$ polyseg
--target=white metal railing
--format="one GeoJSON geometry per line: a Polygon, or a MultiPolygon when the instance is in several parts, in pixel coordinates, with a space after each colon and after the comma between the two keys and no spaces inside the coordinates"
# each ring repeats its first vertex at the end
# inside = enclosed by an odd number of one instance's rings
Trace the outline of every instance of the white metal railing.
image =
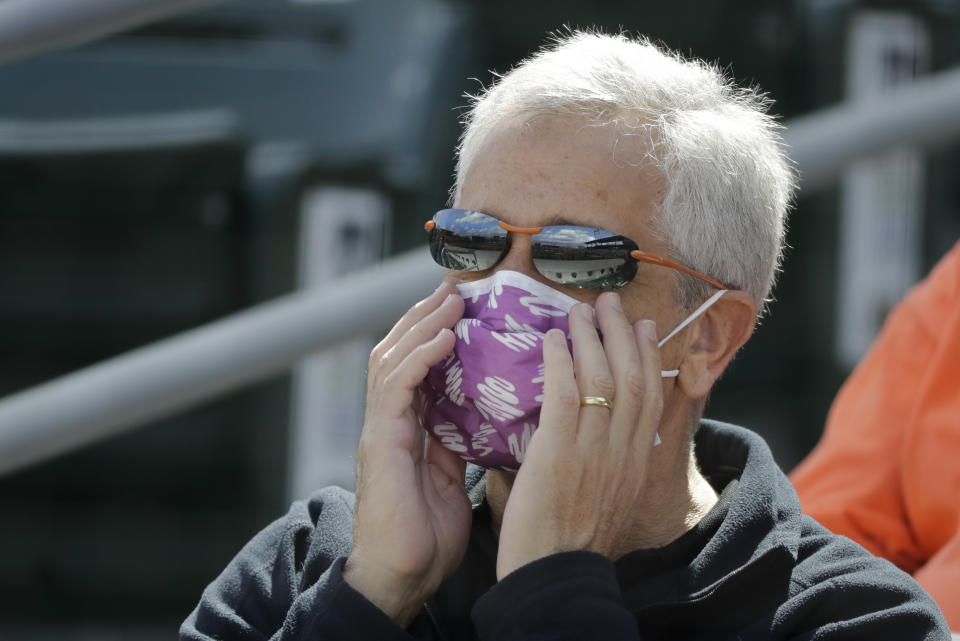
{"type": "Polygon", "coordinates": [[[0,474],[8,473],[193,406],[286,369],[308,353],[351,337],[375,333],[439,284],[442,273],[423,248],[318,289],[287,296],[119,356],[0,400],[0,474]]]}
{"type": "Polygon", "coordinates": [[[960,136],[960,67],[952,70],[920,77],[906,88],[873,99],[843,104],[798,118],[788,123],[786,137],[792,156],[801,172],[803,190],[808,191],[830,184],[838,178],[839,171],[851,161],[891,147],[906,144],[926,148],[948,143],[960,136]]]}
{"type": "MultiPolygon", "coordinates": [[[[7,473],[174,413],[284,370],[308,353],[353,336],[375,332],[389,325],[415,300],[428,292],[439,280],[439,272],[423,250],[418,250],[317,290],[290,295],[68,375],[0,400],[0,474],[7,473]]],[[[803,178],[803,188],[808,191],[829,184],[847,162],[894,145],[906,144],[927,147],[946,142],[960,135],[960,69],[923,78],[904,91],[886,96],[883,103],[847,104],[795,120],[787,125],[786,138],[803,178]]]]}
{"type": "Polygon", "coordinates": [[[178,14],[223,2],[225,0],[1,0],[0,5],[0,64],[57,48],[74,45],[178,14]]]}
{"type": "Polygon", "coordinates": [[[168,147],[209,144],[235,139],[240,129],[239,118],[227,108],[207,108],[195,110],[108,117],[53,120],[0,119],[0,153],[23,156],[57,153],[95,153],[99,151],[117,151],[156,150],[168,147]]]}

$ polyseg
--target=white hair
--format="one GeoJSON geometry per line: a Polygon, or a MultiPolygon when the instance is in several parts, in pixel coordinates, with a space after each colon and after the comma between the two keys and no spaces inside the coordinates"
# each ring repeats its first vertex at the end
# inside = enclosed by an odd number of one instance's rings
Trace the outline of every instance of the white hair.
{"type": "MultiPolygon", "coordinates": [[[[452,196],[458,198],[466,173],[491,130],[500,122],[519,116],[576,115],[598,125],[614,124],[635,135],[644,132],[650,146],[649,156],[665,176],[667,191],[654,223],[676,260],[723,283],[749,293],[763,311],[780,264],[787,212],[795,189],[795,174],[785,152],[779,126],[767,112],[769,101],[755,90],[736,87],[717,67],[663,50],[644,39],[579,31],[556,37],[550,44],[502,76],[494,84],[471,99],[457,153],[456,180],[452,196]]],[[[678,273],[678,302],[687,308],[703,298],[708,288],[703,282],[678,273]]]]}

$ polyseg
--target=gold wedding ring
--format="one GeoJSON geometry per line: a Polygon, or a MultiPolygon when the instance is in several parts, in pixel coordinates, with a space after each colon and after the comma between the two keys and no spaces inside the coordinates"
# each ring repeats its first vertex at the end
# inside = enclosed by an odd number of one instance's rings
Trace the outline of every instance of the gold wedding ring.
{"type": "Polygon", "coordinates": [[[612,409],[612,403],[608,398],[601,396],[584,396],[580,398],[580,406],[600,406],[608,409],[612,409]]]}

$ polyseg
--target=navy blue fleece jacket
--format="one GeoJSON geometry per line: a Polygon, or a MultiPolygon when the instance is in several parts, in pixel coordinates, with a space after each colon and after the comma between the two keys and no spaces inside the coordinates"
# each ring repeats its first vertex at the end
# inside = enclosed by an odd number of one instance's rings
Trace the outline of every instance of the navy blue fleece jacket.
{"type": "Polygon", "coordinates": [[[937,605],[909,576],[845,538],[833,535],[801,512],[798,498],[760,437],[742,428],[704,420],[695,440],[699,467],[721,495],[718,504],[695,529],[663,549],[634,551],[614,563],[591,552],[569,552],[546,557],[521,568],[498,583],[495,576],[496,539],[490,527],[482,469],[470,468],[467,487],[475,507],[470,543],[461,567],[443,583],[407,630],[400,628],[342,579],[343,562],[350,553],[353,494],[338,488],[324,488],[307,501],[294,503],[288,514],[257,534],[204,592],[199,604],[180,628],[181,640],[408,640],[652,639],[939,640],[951,638],[937,605]]]}

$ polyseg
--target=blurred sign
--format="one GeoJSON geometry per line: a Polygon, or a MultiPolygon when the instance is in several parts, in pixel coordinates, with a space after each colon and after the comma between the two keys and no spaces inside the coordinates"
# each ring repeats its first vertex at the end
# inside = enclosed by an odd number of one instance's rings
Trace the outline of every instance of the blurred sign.
{"type": "MultiPolygon", "coordinates": [[[[290,442],[288,495],[290,499],[303,498],[323,486],[334,484],[353,488],[357,447],[364,415],[366,370],[373,339],[363,338],[349,341],[305,359],[295,370],[293,382],[290,442]]],[[[342,275],[367,268],[382,259],[384,228],[390,212],[389,200],[374,190],[327,186],[306,191],[301,201],[300,288],[316,287],[342,275]]]]}
{"type": "MultiPolygon", "coordinates": [[[[838,311],[836,357],[842,367],[852,369],[871,345],[889,311],[920,277],[922,221],[925,173],[923,157],[917,150],[899,148],[852,164],[845,174],[843,184],[838,269],[838,311]]],[[[852,101],[882,101],[888,92],[910,83],[929,66],[930,39],[923,23],[906,13],[864,11],[854,14],[849,41],[847,76],[847,96],[852,101]]]]}

